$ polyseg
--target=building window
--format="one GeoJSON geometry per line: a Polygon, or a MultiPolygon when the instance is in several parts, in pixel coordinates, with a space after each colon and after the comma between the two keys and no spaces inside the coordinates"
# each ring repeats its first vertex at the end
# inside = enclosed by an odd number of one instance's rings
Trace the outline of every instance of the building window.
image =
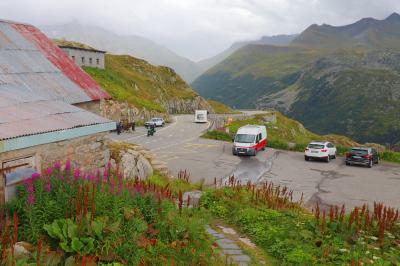
{"type": "Polygon", "coordinates": [[[71,57],[74,62],[75,62],[75,56],[73,56],[71,57]]]}
{"type": "Polygon", "coordinates": [[[96,64],[99,65],[100,64],[100,60],[97,58],[96,60],[96,64]]]}
{"type": "Polygon", "coordinates": [[[85,57],[82,57],[81,60],[82,64],[86,63],[85,62],[85,57]]]}
{"type": "Polygon", "coordinates": [[[91,66],[92,62],[92,58],[89,58],[89,63],[91,66]]]}

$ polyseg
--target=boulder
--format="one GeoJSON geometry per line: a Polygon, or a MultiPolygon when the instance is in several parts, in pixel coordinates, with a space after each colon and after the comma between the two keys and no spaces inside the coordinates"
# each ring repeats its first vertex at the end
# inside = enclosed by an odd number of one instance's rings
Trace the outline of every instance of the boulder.
{"type": "Polygon", "coordinates": [[[200,199],[203,193],[202,191],[196,190],[197,191],[193,191],[185,192],[182,197],[184,204],[187,205],[188,199],[190,197],[189,207],[198,206],[199,204],[200,199]]]}
{"type": "Polygon", "coordinates": [[[16,244],[15,242],[14,249],[15,259],[30,259],[32,256],[30,251],[28,250],[31,249],[32,249],[32,245],[26,242],[17,242],[16,244]]]}
{"type": "Polygon", "coordinates": [[[138,177],[143,180],[144,179],[145,179],[153,174],[153,169],[151,165],[147,159],[144,156],[140,155],[137,160],[137,164],[136,167],[138,171],[138,177]]]}

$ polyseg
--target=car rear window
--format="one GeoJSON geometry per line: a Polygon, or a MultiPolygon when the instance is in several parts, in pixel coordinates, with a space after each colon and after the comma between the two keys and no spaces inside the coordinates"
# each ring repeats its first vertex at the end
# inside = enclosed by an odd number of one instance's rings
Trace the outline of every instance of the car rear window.
{"type": "Polygon", "coordinates": [[[362,149],[351,149],[351,153],[360,155],[364,155],[368,154],[368,150],[362,149]]]}
{"type": "Polygon", "coordinates": [[[315,149],[323,149],[324,147],[324,145],[320,144],[310,144],[309,143],[308,148],[315,149]]]}

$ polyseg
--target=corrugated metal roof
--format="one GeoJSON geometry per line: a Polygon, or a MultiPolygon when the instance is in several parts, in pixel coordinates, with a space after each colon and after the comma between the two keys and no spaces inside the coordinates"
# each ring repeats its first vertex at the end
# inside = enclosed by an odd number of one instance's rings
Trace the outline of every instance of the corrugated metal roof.
{"type": "Polygon", "coordinates": [[[109,97],[90,76],[85,73],[77,66],[55,45],[46,36],[33,26],[0,20],[0,148],[6,144],[10,146],[7,150],[29,146],[29,139],[23,136],[44,135],[36,143],[44,143],[47,139],[49,142],[81,135],[88,133],[92,134],[115,128],[115,123],[109,120],[74,106],[70,104],[102,99],[109,97]],[[73,132],[63,134],[64,130],[78,129],[73,132]],[[24,138],[23,145],[16,140],[24,138]]]}
{"type": "Polygon", "coordinates": [[[2,114],[0,117],[0,140],[24,136],[56,131],[97,124],[107,123],[111,123],[111,121],[102,117],[61,101],[45,100],[38,100],[40,101],[28,102],[29,103],[23,102],[17,104],[0,107],[0,113],[2,114]]]}
{"type": "Polygon", "coordinates": [[[0,79],[11,85],[17,84],[23,86],[18,86],[12,87],[17,91],[26,88],[39,94],[44,95],[48,95],[48,98],[54,100],[61,100],[71,103],[78,103],[107,98],[111,98],[93,79],[78,66],[56,45],[41,32],[36,28],[30,25],[0,20],[0,79]]]}
{"type": "Polygon", "coordinates": [[[37,28],[30,25],[20,24],[13,24],[12,26],[28,40],[34,43],[37,48],[43,53],[50,62],[58,68],[61,72],[78,86],[93,100],[97,100],[105,98],[110,98],[110,95],[106,92],[85,72],[68,57],[62,50],[37,28]]]}

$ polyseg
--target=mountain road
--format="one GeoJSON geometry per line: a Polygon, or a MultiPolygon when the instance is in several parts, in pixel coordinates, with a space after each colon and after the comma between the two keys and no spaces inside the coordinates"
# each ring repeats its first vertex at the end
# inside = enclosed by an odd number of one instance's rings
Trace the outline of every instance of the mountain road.
{"type": "Polygon", "coordinates": [[[232,155],[231,143],[200,138],[203,132],[208,129],[208,124],[194,124],[192,115],[182,115],[174,117],[175,121],[163,128],[158,128],[154,136],[147,138],[145,129],[140,127],[133,133],[111,134],[111,138],[125,141],[142,145],[155,153],[158,159],[166,163],[171,175],[177,175],[178,171],[186,169],[190,172],[190,180],[195,183],[204,180],[206,185],[212,185],[215,177],[221,185],[232,175],[243,184],[250,180],[253,183],[268,181],[278,185],[285,185],[294,190],[295,199],[299,199],[303,193],[305,205],[310,207],[315,205],[317,201],[323,206],[334,204],[340,205],[345,203],[348,208],[366,203],[371,204],[375,201],[379,201],[391,206],[400,208],[400,165],[383,162],[371,168],[345,165],[344,158],[339,157],[329,163],[314,161],[304,161],[303,153],[277,150],[268,148],[264,151],[260,152],[254,157],[240,157],[232,155]]]}

